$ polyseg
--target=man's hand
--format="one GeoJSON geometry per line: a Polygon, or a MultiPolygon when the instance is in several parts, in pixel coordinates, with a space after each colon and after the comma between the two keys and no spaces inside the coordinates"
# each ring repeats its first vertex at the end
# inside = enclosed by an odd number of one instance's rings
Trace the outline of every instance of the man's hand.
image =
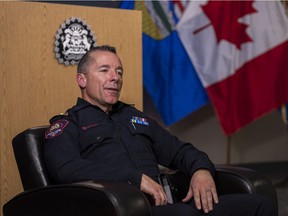
{"type": "Polygon", "coordinates": [[[151,195],[154,198],[156,207],[157,206],[160,205],[166,205],[167,203],[167,197],[161,185],[159,184],[149,177],[143,173],[140,188],[140,190],[146,193],[151,195]]]}
{"type": "Polygon", "coordinates": [[[213,178],[208,170],[200,169],[195,172],[192,177],[190,183],[189,190],[186,196],[182,201],[184,202],[188,202],[194,195],[194,201],[196,206],[198,210],[202,209],[206,213],[213,210],[213,200],[217,205],[218,201],[218,197],[215,185],[213,178]]]}

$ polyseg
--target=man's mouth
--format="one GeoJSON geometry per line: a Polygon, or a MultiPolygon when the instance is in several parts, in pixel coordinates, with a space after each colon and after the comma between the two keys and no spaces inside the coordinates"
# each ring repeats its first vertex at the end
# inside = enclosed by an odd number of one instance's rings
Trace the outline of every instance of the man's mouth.
{"type": "Polygon", "coordinates": [[[105,90],[107,90],[109,92],[114,93],[118,93],[119,92],[118,88],[112,88],[114,87],[110,88],[105,88],[105,90]]]}

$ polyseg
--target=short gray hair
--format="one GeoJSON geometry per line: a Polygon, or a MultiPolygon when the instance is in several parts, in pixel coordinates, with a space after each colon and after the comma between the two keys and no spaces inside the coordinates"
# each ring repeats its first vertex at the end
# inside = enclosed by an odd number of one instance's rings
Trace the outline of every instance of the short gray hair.
{"type": "Polygon", "coordinates": [[[90,54],[96,51],[106,51],[111,52],[115,54],[117,54],[116,49],[115,47],[108,45],[100,45],[102,46],[97,46],[92,48],[85,53],[79,62],[77,68],[77,73],[85,73],[87,70],[87,66],[89,66],[92,60],[91,56],[90,54]]]}

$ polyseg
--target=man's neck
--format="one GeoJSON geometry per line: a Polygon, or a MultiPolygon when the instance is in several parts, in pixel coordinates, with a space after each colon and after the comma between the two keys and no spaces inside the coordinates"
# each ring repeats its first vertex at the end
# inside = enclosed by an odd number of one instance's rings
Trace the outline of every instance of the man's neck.
{"type": "Polygon", "coordinates": [[[105,105],[100,104],[97,102],[93,100],[91,100],[91,99],[84,96],[82,96],[82,99],[93,105],[98,107],[102,110],[107,114],[109,114],[109,113],[112,109],[113,105],[111,104],[103,104],[105,105]]]}

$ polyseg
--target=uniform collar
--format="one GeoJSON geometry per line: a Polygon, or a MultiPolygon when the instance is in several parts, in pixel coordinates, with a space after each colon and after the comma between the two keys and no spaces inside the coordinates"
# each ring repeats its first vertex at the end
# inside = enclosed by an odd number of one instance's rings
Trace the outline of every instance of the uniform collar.
{"type": "MultiPolygon", "coordinates": [[[[95,107],[99,109],[101,108],[97,107],[99,106],[93,105],[82,98],[78,98],[77,101],[76,106],[74,108],[75,111],[78,111],[85,108],[90,106],[95,107]]],[[[112,106],[112,110],[108,113],[112,113],[111,114],[116,112],[124,106],[124,103],[120,101],[117,102],[117,103],[112,106]]]]}
{"type": "Polygon", "coordinates": [[[74,108],[75,112],[76,111],[80,110],[89,106],[92,106],[92,104],[91,104],[85,100],[81,98],[78,98],[77,101],[76,106],[74,108]]]}

